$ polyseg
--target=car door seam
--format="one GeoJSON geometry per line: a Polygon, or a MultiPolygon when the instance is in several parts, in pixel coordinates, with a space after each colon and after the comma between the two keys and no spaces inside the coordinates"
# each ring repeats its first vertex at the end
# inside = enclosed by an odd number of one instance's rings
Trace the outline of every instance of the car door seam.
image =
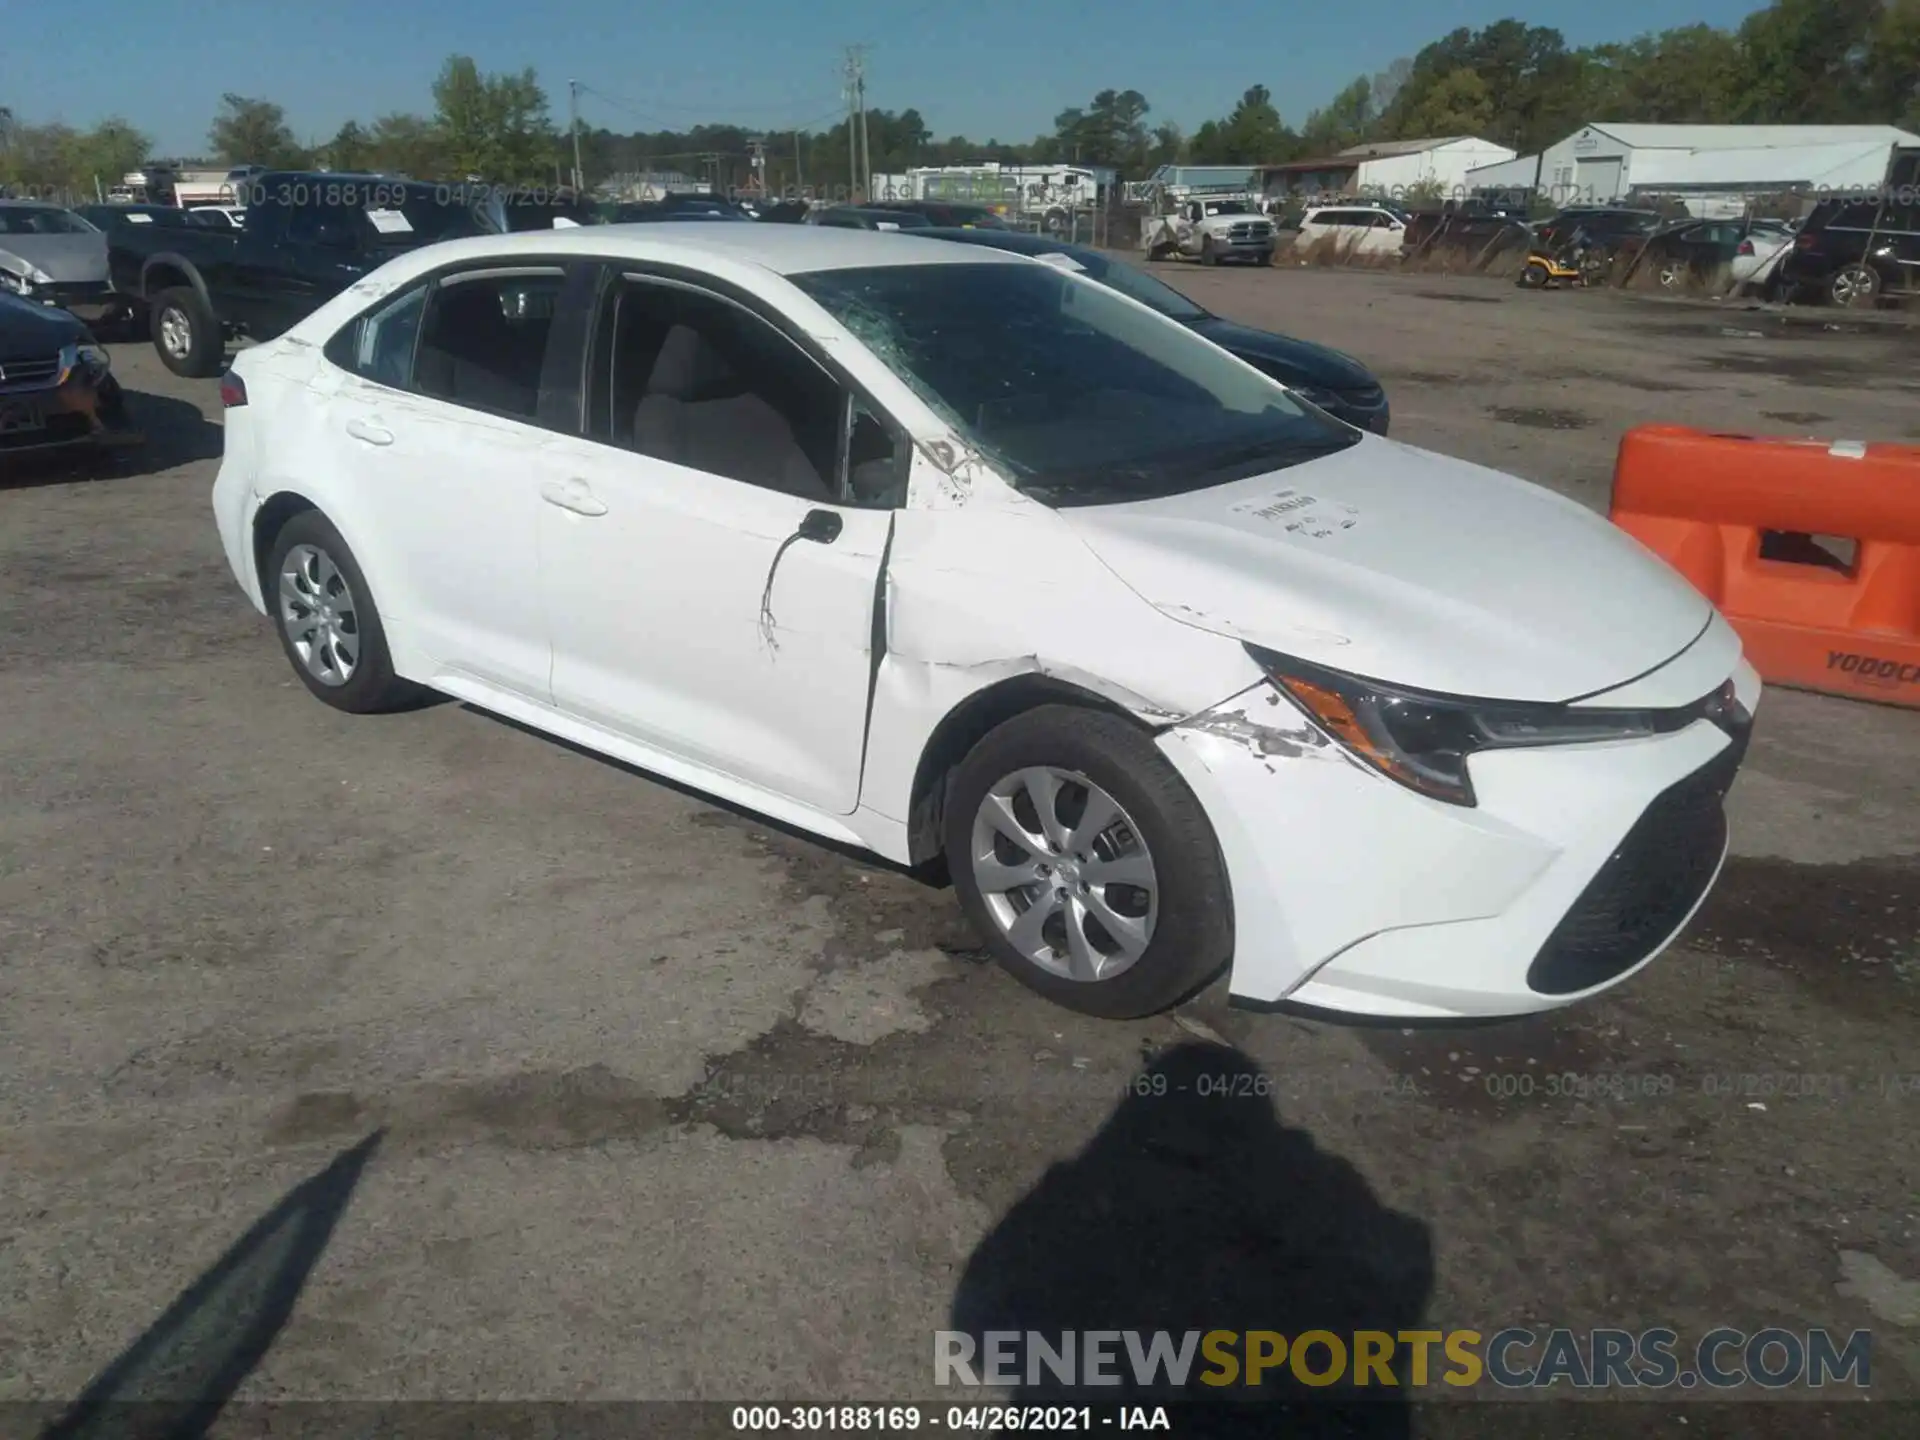
{"type": "Polygon", "coordinates": [[[864,796],[865,768],[870,747],[872,722],[876,702],[878,674],[887,650],[888,618],[888,592],[891,547],[894,537],[898,513],[897,509],[890,512],[875,582],[870,634],[869,684],[863,720],[862,739],[854,808],[857,809],[864,796]]]}

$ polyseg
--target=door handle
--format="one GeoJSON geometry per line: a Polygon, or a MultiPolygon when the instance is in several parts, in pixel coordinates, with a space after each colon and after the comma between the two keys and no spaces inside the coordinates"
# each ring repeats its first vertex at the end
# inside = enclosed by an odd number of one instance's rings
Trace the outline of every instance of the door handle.
{"type": "Polygon", "coordinates": [[[586,482],[577,479],[542,481],[541,497],[553,505],[584,516],[596,517],[608,514],[608,507],[594,496],[586,482]]]}
{"type": "Polygon", "coordinates": [[[374,422],[356,418],[347,420],[345,427],[349,435],[366,443],[378,446],[386,446],[392,444],[395,438],[393,432],[374,422]]]}

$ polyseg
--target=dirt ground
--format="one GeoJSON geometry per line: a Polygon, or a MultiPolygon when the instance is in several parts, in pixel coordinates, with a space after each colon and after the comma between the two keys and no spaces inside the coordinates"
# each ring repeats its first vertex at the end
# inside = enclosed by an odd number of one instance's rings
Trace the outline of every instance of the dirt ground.
{"type": "MultiPolygon", "coordinates": [[[[982,960],[950,895],[454,705],[356,720],[311,701],[225,572],[208,512],[221,420],[213,384],[176,381],[134,344],[113,351],[152,443],[135,461],[0,485],[0,1402],[73,1398],[268,1217],[114,1381],[121,1396],[153,1396],[255,1351],[243,1399],[918,1399],[932,1395],[932,1331],[1010,1314],[1026,1328],[1474,1328],[1873,1329],[1873,1395],[1920,1397],[1920,886],[1920,713],[1771,691],[1733,800],[1735,856],[1685,942],[1612,997],[1548,1019],[1468,1030],[1354,1028],[1228,1009],[1218,988],[1175,1015],[1109,1024],[1050,1009],[982,960]],[[1261,1075],[1258,1100],[1130,1092],[1143,1065],[1168,1076],[1261,1075]]],[[[1720,309],[1430,277],[1166,267],[1162,273],[1229,317],[1336,345],[1372,365],[1391,391],[1397,438],[1517,472],[1602,508],[1621,430],[1642,422],[1920,440],[1920,374],[1913,337],[1720,309]]]]}

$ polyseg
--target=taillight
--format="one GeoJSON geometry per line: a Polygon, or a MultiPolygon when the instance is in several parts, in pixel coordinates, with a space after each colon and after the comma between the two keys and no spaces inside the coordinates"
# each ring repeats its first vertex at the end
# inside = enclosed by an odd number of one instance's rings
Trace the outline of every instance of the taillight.
{"type": "Polygon", "coordinates": [[[1755,255],[1755,248],[1751,240],[1742,240],[1737,247],[1737,255],[1747,257],[1755,255]]]}
{"type": "Polygon", "coordinates": [[[248,405],[248,397],[244,381],[235,373],[228,371],[221,376],[219,384],[220,399],[224,408],[234,408],[248,405]]]}
{"type": "Polygon", "coordinates": [[[1799,250],[1813,249],[1817,242],[1817,236],[1811,233],[1802,233],[1795,237],[1794,247],[1799,250]]]}

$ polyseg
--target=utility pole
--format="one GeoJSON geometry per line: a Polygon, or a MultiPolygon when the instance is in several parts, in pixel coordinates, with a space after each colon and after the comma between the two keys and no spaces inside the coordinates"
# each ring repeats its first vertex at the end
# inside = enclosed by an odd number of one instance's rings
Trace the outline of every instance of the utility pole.
{"type": "Polygon", "coordinates": [[[849,150],[849,190],[854,191],[858,185],[859,158],[858,121],[861,85],[861,52],[859,46],[848,46],[846,52],[846,95],[848,106],[847,122],[849,150]]]}
{"type": "Polygon", "coordinates": [[[570,128],[573,158],[573,185],[577,194],[584,189],[581,156],[578,105],[579,82],[569,79],[570,128]]]}
{"type": "Polygon", "coordinates": [[[798,192],[805,186],[802,163],[801,134],[797,128],[794,132],[795,174],[795,182],[796,198],[798,198],[798,192]]]}
{"type": "Polygon", "coordinates": [[[749,139],[751,173],[757,190],[762,200],[767,197],[766,141],[764,136],[755,135],[749,139]]]}
{"type": "Polygon", "coordinates": [[[865,98],[864,46],[856,76],[856,94],[858,109],[861,155],[861,177],[862,193],[869,205],[873,202],[872,187],[873,173],[865,98]]]}

